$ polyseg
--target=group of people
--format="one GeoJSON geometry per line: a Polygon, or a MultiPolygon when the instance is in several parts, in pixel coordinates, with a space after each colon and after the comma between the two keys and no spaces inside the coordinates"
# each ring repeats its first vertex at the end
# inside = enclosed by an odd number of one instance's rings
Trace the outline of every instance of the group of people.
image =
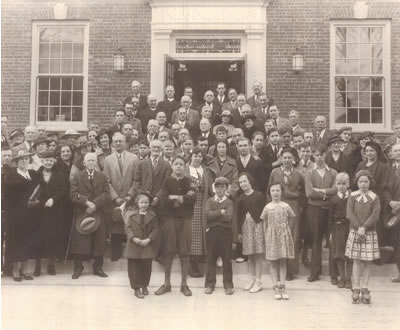
{"type": "MultiPolygon", "coordinates": [[[[137,299],[148,295],[153,259],[162,263],[165,271],[165,282],[154,294],[161,295],[171,291],[171,268],[175,256],[179,255],[181,267],[181,292],[186,296],[192,295],[186,277],[205,277],[205,294],[212,294],[216,285],[216,268],[222,267],[224,289],[227,295],[233,294],[232,259],[239,263],[248,261],[250,280],[243,289],[255,294],[262,289],[263,260],[269,260],[274,299],[289,299],[284,282],[294,279],[302,262],[310,271],[309,282],[317,281],[322,273],[322,257],[323,241],[329,249],[329,274],[333,285],[352,290],[353,302],[370,303],[368,285],[371,262],[395,262],[400,272],[400,118],[393,122],[394,133],[382,148],[372,132],[365,132],[355,137],[350,126],[328,131],[325,116],[316,116],[313,129],[307,130],[300,126],[300,112],[291,110],[287,119],[281,116],[278,106],[257,81],[253,85],[254,95],[248,98],[219,82],[216,91],[204,92],[204,104],[192,104],[193,90],[187,86],[180,101],[176,100],[174,86],[166,86],[166,100],[158,102],[153,95],[143,96],[139,81],[132,81],[132,92],[116,111],[113,125],[105,129],[96,121],[89,124],[88,131],[81,134],[71,128],[60,136],[41,127],[27,126],[25,130],[15,129],[7,135],[7,116],[2,116],[2,269],[16,281],[33,279],[26,266],[29,259],[35,259],[34,276],[41,276],[42,259],[47,260],[47,274],[56,275],[56,260],[74,259],[73,279],[78,279],[83,271],[83,261],[93,259],[93,274],[102,277],[108,276],[103,269],[103,259],[109,244],[112,262],[126,257],[129,281],[137,299]],[[202,272],[201,263],[206,263],[206,274],[202,272]],[[311,249],[311,262],[307,256],[311,249]]],[[[400,276],[392,282],[400,283],[400,276]]]]}

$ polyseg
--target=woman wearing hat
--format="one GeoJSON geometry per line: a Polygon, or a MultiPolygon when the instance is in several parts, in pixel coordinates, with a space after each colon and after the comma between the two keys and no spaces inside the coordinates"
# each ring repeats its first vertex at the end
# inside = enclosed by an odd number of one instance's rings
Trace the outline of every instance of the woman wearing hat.
{"type": "Polygon", "coordinates": [[[42,156],[48,149],[48,143],[50,142],[47,138],[41,137],[40,137],[36,139],[32,145],[32,149],[34,153],[33,157],[32,155],[31,169],[38,171],[42,165],[42,159],[41,161],[42,156]]]}
{"type": "MultiPolygon", "coordinates": [[[[366,170],[370,172],[373,179],[370,189],[377,195],[381,201],[383,198],[383,193],[384,185],[386,181],[386,176],[388,172],[388,168],[387,165],[380,161],[382,154],[382,150],[380,146],[377,142],[371,141],[365,142],[365,154],[366,160],[362,161],[358,166],[355,173],[361,170],[366,170]]],[[[377,224],[377,231],[380,245],[382,246],[386,245],[387,234],[386,233],[383,224],[383,220],[381,216],[377,224]]],[[[358,182],[354,181],[353,186],[353,190],[357,189],[356,188],[357,183],[358,182]]]]}
{"type": "Polygon", "coordinates": [[[83,136],[79,137],[78,141],[74,149],[75,155],[71,169],[70,176],[70,183],[76,175],[78,175],[79,172],[84,169],[84,163],[83,165],[84,156],[91,151],[91,146],[86,136],[83,136]]]}
{"type": "Polygon", "coordinates": [[[24,142],[24,133],[20,129],[16,129],[12,131],[9,136],[10,143],[10,147],[13,148],[19,145],[24,142]]]}
{"type": "MultiPolygon", "coordinates": [[[[63,203],[67,195],[66,180],[62,173],[56,170],[54,166],[56,159],[55,153],[48,151],[43,153],[41,158],[43,166],[39,169],[40,181],[40,190],[38,214],[39,229],[38,234],[38,239],[41,246],[39,257],[48,259],[47,271],[49,275],[56,275],[55,264],[55,258],[62,255],[65,251],[64,245],[63,218],[64,207],[63,203]]],[[[34,276],[40,276],[41,270],[41,263],[38,259],[34,276]]]]}
{"type": "Polygon", "coordinates": [[[227,130],[227,134],[228,138],[231,137],[232,133],[232,132],[235,127],[231,124],[232,118],[231,112],[228,110],[224,110],[221,114],[221,124],[215,125],[213,129],[213,133],[215,136],[218,128],[219,127],[223,127],[227,130]]]}
{"type": "Polygon", "coordinates": [[[28,202],[34,193],[39,182],[39,175],[34,171],[29,169],[30,158],[33,154],[25,150],[20,150],[13,160],[16,164],[16,168],[11,168],[5,180],[5,187],[7,191],[5,203],[6,207],[7,217],[6,229],[7,235],[7,254],[10,260],[13,264],[13,268],[12,272],[14,280],[19,282],[23,279],[32,281],[33,277],[27,273],[26,261],[37,257],[38,248],[37,243],[32,237],[32,233],[35,228],[34,217],[34,213],[28,206],[28,202]]]}
{"type": "Polygon", "coordinates": [[[358,166],[362,161],[366,160],[365,150],[365,146],[367,142],[372,141],[374,141],[374,133],[370,131],[365,131],[359,136],[358,140],[358,144],[355,148],[353,152],[353,163],[352,167],[353,169],[353,173],[356,173],[356,170],[358,166]]]}
{"type": "Polygon", "coordinates": [[[101,171],[103,171],[104,167],[104,161],[106,157],[112,153],[111,140],[112,140],[111,133],[111,132],[104,129],[102,129],[98,134],[96,137],[97,142],[99,147],[96,151],[98,163],[98,165],[101,171]]]}

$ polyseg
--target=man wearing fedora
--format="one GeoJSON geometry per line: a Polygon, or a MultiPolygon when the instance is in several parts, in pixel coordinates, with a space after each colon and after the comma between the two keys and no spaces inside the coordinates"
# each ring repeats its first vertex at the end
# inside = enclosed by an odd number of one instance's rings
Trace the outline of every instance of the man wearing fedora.
{"type": "MultiPolygon", "coordinates": [[[[126,138],[121,132],[115,132],[112,138],[112,142],[115,152],[106,157],[104,161],[104,171],[109,183],[110,195],[114,208],[120,207],[124,203],[128,203],[135,197],[134,174],[138,160],[137,156],[125,150],[126,148],[126,138]]],[[[120,259],[122,255],[122,244],[125,239],[124,223],[121,217],[117,216],[114,217],[110,228],[111,236],[111,260],[116,261],[120,259]]]]}
{"type": "Polygon", "coordinates": [[[107,248],[106,241],[106,226],[104,216],[104,206],[108,203],[110,196],[109,184],[106,176],[101,172],[96,170],[97,157],[95,153],[87,153],[84,157],[84,168],[78,175],[74,176],[71,182],[70,193],[70,197],[75,207],[74,224],[71,233],[71,242],[70,251],[74,256],[74,271],[71,279],[78,279],[83,271],[83,258],[94,258],[93,273],[100,277],[107,277],[102,268],[103,264],[103,256],[107,248]]]}
{"type": "Polygon", "coordinates": [[[19,149],[20,150],[23,150],[31,152],[33,144],[36,138],[36,128],[33,126],[27,126],[26,128],[25,126],[24,135],[25,139],[24,142],[18,145],[13,148],[13,154],[18,154],[19,149]]]}
{"type": "Polygon", "coordinates": [[[400,283],[400,143],[397,143],[392,146],[393,164],[388,171],[387,180],[383,194],[384,206],[384,222],[385,226],[390,232],[391,241],[394,246],[394,259],[397,264],[399,274],[397,278],[392,279],[392,283],[400,283]]]}

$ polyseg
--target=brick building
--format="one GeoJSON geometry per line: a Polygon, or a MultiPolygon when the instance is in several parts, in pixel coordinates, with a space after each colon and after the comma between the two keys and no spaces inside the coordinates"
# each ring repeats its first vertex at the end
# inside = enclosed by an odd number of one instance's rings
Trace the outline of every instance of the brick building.
{"type": "Polygon", "coordinates": [[[184,0],[62,0],[58,1],[32,0],[2,0],[2,111],[9,116],[9,129],[30,124],[43,124],[50,130],[64,131],[67,127],[85,130],[89,121],[95,120],[104,125],[110,125],[113,114],[130,91],[130,82],[135,78],[143,83],[143,92],[155,94],[162,101],[166,84],[174,84],[179,97],[185,85],[191,85],[198,101],[206,89],[214,89],[221,79],[250,97],[253,80],[260,80],[268,94],[273,96],[285,117],[292,108],[301,112],[301,125],[309,129],[316,114],[327,115],[331,129],[349,123],[357,131],[370,130],[387,135],[395,118],[400,118],[400,1],[369,0],[366,4],[352,0],[184,0]],[[114,54],[124,54],[124,71],[114,71],[114,54]],[[294,70],[293,63],[296,58],[304,63],[301,68],[294,70]]]}

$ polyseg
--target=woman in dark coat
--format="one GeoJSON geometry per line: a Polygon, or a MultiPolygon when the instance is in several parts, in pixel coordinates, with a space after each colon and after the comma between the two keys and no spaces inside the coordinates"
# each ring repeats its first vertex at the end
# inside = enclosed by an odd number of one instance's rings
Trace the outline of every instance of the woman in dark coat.
{"type": "Polygon", "coordinates": [[[35,229],[35,225],[34,218],[35,214],[28,206],[28,202],[39,182],[39,176],[34,170],[28,170],[30,159],[33,154],[21,149],[13,159],[16,163],[17,167],[10,170],[6,178],[5,187],[7,191],[6,198],[7,223],[6,224],[8,256],[13,265],[12,271],[14,280],[19,282],[23,279],[30,280],[34,278],[27,273],[26,265],[26,261],[37,257],[37,242],[32,235],[35,229]]]}
{"type": "MultiPolygon", "coordinates": [[[[55,153],[49,151],[42,154],[42,161],[43,165],[38,172],[40,176],[40,192],[39,199],[40,203],[38,211],[39,231],[39,237],[41,244],[40,253],[39,257],[48,259],[47,273],[51,275],[56,275],[55,264],[55,257],[63,254],[64,250],[63,237],[64,237],[63,228],[63,214],[64,208],[63,201],[66,199],[67,193],[66,181],[62,173],[55,170],[54,165],[56,161],[55,153]]],[[[40,276],[40,260],[39,258],[35,271],[35,276],[40,276]]]]}
{"type": "Polygon", "coordinates": [[[101,171],[103,171],[104,167],[104,161],[106,157],[112,153],[111,141],[112,139],[111,132],[106,130],[102,129],[96,137],[99,147],[96,151],[97,157],[98,165],[101,171]]]}

